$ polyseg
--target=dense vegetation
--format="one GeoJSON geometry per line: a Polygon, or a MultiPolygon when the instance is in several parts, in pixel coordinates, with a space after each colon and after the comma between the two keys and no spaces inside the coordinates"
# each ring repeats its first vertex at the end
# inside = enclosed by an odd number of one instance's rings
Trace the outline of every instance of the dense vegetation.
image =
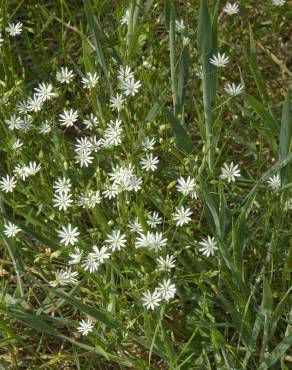
{"type": "Polygon", "coordinates": [[[292,311],[291,307],[292,253],[291,211],[292,157],[291,147],[292,127],[291,91],[292,83],[292,2],[283,0],[208,1],[172,0],[83,0],[2,0],[1,4],[0,123],[0,369],[167,369],[176,370],[247,369],[292,369],[292,311]]]}

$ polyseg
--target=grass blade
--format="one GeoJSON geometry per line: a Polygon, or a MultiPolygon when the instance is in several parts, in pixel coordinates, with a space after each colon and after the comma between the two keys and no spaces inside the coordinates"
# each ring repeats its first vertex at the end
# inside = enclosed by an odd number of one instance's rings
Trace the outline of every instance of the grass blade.
{"type": "MultiPolygon", "coordinates": [[[[92,317],[106,325],[108,327],[114,330],[121,330],[127,333],[128,337],[138,344],[145,348],[149,350],[151,346],[150,344],[134,334],[124,328],[122,324],[117,321],[112,317],[108,314],[101,311],[93,308],[86,305],[80,300],[70,296],[66,293],[58,289],[54,291],[54,294],[65,300],[68,303],[72,305],[82,312],[92,317]]],[[[158,350],[153,348],[153,353],[163,358],[166,357],[158,350]]]]}
{"type": "Polygon", "coordinates": [[[187,153],[190,153],[194,150],[192,141],[185,130],[183,126],[181,125],[172,112],[169,108],[165,107],[164,110],[165,115],[172,127],[177,140],[178,144],[181,149],[187,153]]]}
{"type": "MultiPolygon", "coordinates": [[[[279,160],[282,160],[288,155],[290,147],[291,141],[292,129],[291,131],[292,119],[291,111],[290,94],[289,90],[286,95],[285,100],[283,105],[282,114],[280,133],[279,146],[279,160]]],[[[289,174],[288,167],[286,167],[281,170],[281,180],[283,186],[289,182],[289,174]]]]}
{"type": "Polygon", "coordinates": [[[271,369],[272,366],[276,363],[281,360],[281,358],[285,353],[285,352],[291,348],[292,344],[292,334],[290,334],[281,341],[267,357],[260,365],[257,370],[264,370],[271,369]]]}
{"type": "Polygon", "coordinates": [[[215,53],[217,44],[217,26],[216,11],[213,21],[213,31],[212,28],[211,21],[209,13],[207,0],[201,0],[200,2],[198,31],[197,36],[198,47],[200,51],[203,68],[203,77],[202,81],[203,87],[203,100],[205,119],[205,133],[207,162],[210,170],[213,168],[214,162],[214,153],[215,153],[213,133],[214,119],[215,121],[213,110],[215,105],[216,91],[216,69],[211,65],[209,60],[212,54],[215,53]]]}
{"type": "Polygon", "coordinates": [[[98,23],[96,17],[95,17],[90,3],[89,0],[84,0],[84,7],[86,16],[88,21],[89,27],[92,33],[93,37],[94,44],[96,48],[96,50],[97,60],[101,67],[104,73],[106,79],[109,85],[110,91],[112,91],[111,80],[109,72],[106,63],[99,35],[102,33],[101,28],[98,23]]]}
{"type": "Polygon", "coordinates": [[[175,10],[174,1],[172,0],[166,0],[165,4],[167,17],[166,16],[166,21],[168,22],[167,26],[169,33],[169,40],[170,60],[171,80],[171,84],[173,101],[173,105],[174,115],[176,115],[177,109],[178,100],[177,97],[177,87],[176,64],[176,54],[175,21],[175,10]]]}

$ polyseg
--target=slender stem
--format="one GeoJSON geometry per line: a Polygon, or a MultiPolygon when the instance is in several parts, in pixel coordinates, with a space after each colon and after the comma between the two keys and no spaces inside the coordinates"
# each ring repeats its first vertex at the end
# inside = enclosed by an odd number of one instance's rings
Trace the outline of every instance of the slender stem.
{"type": "Polygon", "coordinates": [[[207,161],[210,171],[213,167],[214,163],[214,155],[213,134],[213,128],[214,116],[212,108],[212,96],[214,92],[211,91],[211,77],[212,79],[209,59],[209,55],[205,54],[203,57],[203,97],[204,113],[205,119],[206,141],[206,151],[207,161]]]}
{"type": "Polygon", "coordinates": [[[173,97],[173,102],[174,114],[176,113],[177,101],[177,87],[176,68],[176,64],[175,35],[175,15],[174,4],[172,0],[170,2],[170,14],[169,35],[169,40],[170,56],[171,78],[172,93],[173,97]]]}

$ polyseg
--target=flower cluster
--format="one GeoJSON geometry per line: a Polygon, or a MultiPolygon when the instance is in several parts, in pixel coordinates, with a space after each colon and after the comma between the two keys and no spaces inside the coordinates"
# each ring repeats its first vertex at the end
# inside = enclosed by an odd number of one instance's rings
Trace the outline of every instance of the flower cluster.
{"type": "MultiPolygon", "coordinates": [[[[208,212],[216,219],[217,213],[204,186],[206,155],[194,149],[192,153],[181,153],[178,143],[170,133],[171,127],[160,112],[165,107],[152,96],[151,106],[143,96],[149,93],[148,73],[156,70],[146,59],[139,65],[125,64],[118,59],[109,62],[109,76],[97,65],[91,66],[90,71],[63,65],[54,70],[50,80],[34,83],[34,87],[9,101],[9,109],[3,107],[6,156],[5,167],[1,167],[0,190],[7,209],[15,207],[16,212],[8,211],[3,222],[3,236],[8,242],[25,243],[26,251],[32,244],[36,250],[49,241],[57,250],[48,252],[53,266],[48,279],[41,275],[49,287],[68,289],[84,280],[94,283],[98,278],[105,286],[109,275],[114,280],[116,274],[120,280],[122,289],[128,289],[131,298],[125,303],[152,310],[172,304],[178,296],[177,288],[181,283],[180,268],[184,268],[181,256],[188,249],[200,262],[216,266],[224,248],[220,236],[212,228],[212,235],[202,220],[208,212]],[[37,239],[38,232],[32,234],[33,242],[26,234],[26,222],[33,225],[41,233],[49,233],[45,237],[37,239]],[[102,87],[108,84],[107,76],[113,85],[108,89],[102,87]],[[123,287],[123,279],[128,281],[123,287]],[[116,265],[122,266],[119,272],[116,265]],[[204,231],[199,228],[203,223],[204,231]]],[[[243,193],[251,177],[242,160],[224,161],[215,140],[216,162],[206,178],[206,183],[219,193],[222,216],[226,208],[237,205],[237,189],[243,193]]],[[[225,73],[234,58],[225,51],[216,52],[204,61],[204,66],[194,65],[197,84],[204,84],[209,72],[225,73]]],[[[246,96],[247,85],[237,76],[234,82],[226,82],[218,97],[226,104],[246,96]]],[[[191,37],[184,19],[177,19],[173,26],[183,48],[189,47],[191,37]]],[[[263,186],[275,192],[275,198],[282,187],[281,173],[274,173],[263,186]]],[[[242,9],[238,3],[226,2],[221,15],[228,21],[242,9]]],[[[9,40],[25,31],[22,22],[8,24],[5,31],[9,40]]],[[[94,322],[87,318],[80,321],[76,331],[87,336],[94,328],[94,322]]],[[[132,14],[128,8],[120,20],[120,28],[124,30],[129,26],[132,14]]],[[[174,107],[174,124],[178,117],[184,126],[184,106],[177,115],[174,107]]],[[[208,133],[202,131],[200,145],[204,146],[208,133]]],[[[274,6],[284,6],[285,0],[272,0],[274,6]]],[[[48,263],[41,249],[39,263],[48,263]]],[[[178,80],[179,92],[184,81],[178,80]]],[[[136,41],[140,47],[143,43],[142,38],[136,41]]],[[[6,42],[0,35],[0,45],[6,42]]],[[[164,105],[171,104],[167,98],[164,105]]],[[[181,73],[184,66],[178,65],[181,73]]]]}

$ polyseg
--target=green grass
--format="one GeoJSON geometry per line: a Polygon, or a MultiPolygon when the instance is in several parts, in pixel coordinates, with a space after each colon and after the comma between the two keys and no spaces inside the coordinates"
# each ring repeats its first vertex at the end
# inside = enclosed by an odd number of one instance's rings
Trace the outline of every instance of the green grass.
{"type": "Polygon", "coordinates": [[[239,1],[240,13],[229,16],[223,12],[224,1],[139,1],[59,0],[21,1],[7,0],[1,2],[0,30],[4,40],[0,52],[0,177],[12,175],[16,165],[27,165],[31,160],[41,164],[41,170],[25,180],[18,179],[13,193],[0,192],[0,369],[158,369],[184,370],[243,369],[247,370],[290,369],[292,365],[292,312],[291,308],[292,266],[291,202],[292,66],[290,49],[292,12],[291,0],[278,7],[267,1],[239,1]],[[80,231],[77,245],[83,252],[83,261],[94,245],[102,248],[109,233],[119,228],[128,241],[121,251],[115,250],[94,274],[85,270],[81,262],[71,268],[78,273],[77,282],[66,286],[52,286],[56,270],[66,269],[74,246],[62,246],[57,230],[70,223],[80,231]],[[98,190],[102,193],[110,182],[109,175],[115,166],[126,166],[131,163],[143,183],[139,191],[122,191],[114,200],[105,198],[92,208],[77,206],[78,195],[98,190]],[[51,82],[59,97],[44,103],[41,112],[30,113],[33,123],[29,131],[9,130],[6,120],[13,114],[19,115],[16,104],[30,97],[39,82],[51,82]],[[97,150],[89,167],[80,167],[75,161],[74,144],[82,137],[103,137],[107,123],[121,119],[123,130],[122,141],[119,145],[97,150]],[[131,66],[141,86],[134,97],[123,97],[126,101],[121,112],[110,110],[110,98],[120,92],[117,76],[119,66],[131,66]],[[167,276],[176,286],[175,297],[148,311],[142,303],[143,292],[154,290],[167,276]],[[135,247],[136,238],[127,225],[137,217],[143,232],[160,231],[168,242],[159,250],[135,247]],[[53,182],[63,175],[71,179],[74,205],[64,212],[53,206],[53,182]],[[155,139],[154,149],[149,152],[160,159],[155,172],[146,172],[139,161],[146,155],[140,144],[148,137],[155,139]],[[195,178],[198,198],[187,197],[176,190],[177,180],[182,176],[195,178]],[[59,123],[59,114],[70,107],[79,111],[79,118],[73,127],[66,128],[59,123]],[[241,176],[229,183],[220,177],[222,164],[238,164],[241,176]],[[215,237],[217,248],[214,256],[207,257],[199,251],[199,242],[208,236],[215,237]],[[179,228],[173,218],[176,208],[182,206],[191,210],[191,221],[179,228]],[[58,84],[55,75],[62,65],[72,69],[75,77],[71,84],[58,84]],[[175,256],[175,267],[169,272],[161,272],[157,267],[157,257],[175,256]],[[210,65],[209,58],[218,51],[229,56],[230,61],[224,69],[210,65]],[[91,90],[84,89],[80,80],[88,71],[99,76],[98,85],[91,90]],[[224,92],[225,83],[243,83],[246,91],[234,98],[224,92]],[[9,22],[23,21],[23,33],[10,38],[5,29],[9,22]],[[77,330],[80,320],[91,319],[95,328],[83,337],[77,330]],[[155,230],[147,223],[149,212],[159,212],[162,222],[155,230]],[[90,130],[81,122],[91,112],[97,117],[99,125],[90,130]],[[4,233],[7,222],[13,222],[21,231],[11,239],[4,233]],[[273,191],[266,181],[279,173],[282,185],[273,191]],[[47,119],[53,128],[49,134],[40,134],[39,127],[47,119]],[[12,144],[18,138],[24,143],[20,150],[12,150],[12,144]],[[184,19],[185,29],[177,32],[176,21],[184,19]],[[129,9],[128,27],[119,21],[129,9]],[[203,79],[195,73],[201,64],[203,69],[203,79]]]}

